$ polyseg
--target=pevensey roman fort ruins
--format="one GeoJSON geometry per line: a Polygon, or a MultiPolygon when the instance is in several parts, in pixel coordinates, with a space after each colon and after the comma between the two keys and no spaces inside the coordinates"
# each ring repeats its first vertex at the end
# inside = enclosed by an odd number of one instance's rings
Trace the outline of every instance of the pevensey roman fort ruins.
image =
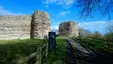
{"type": "Polygon", "coordinates": [[[78,34],[78,25],[77,27],[78,23],[74,21],[64,21],[66,22],[62,22],[59,27],[59,35],[62,36],[68,36],[69,37],[78,36],[79,32],[78,34]]]}
{"type": "MultiPolygon", "coordinates": [[[[1,16],[0,17],[0,40],[4,40],[19,39],[23,39],[38,38],[45,38],[43,37],[48,36],[48,32],[50,32],[50,17],[48,13],[46,12],[36,11],[32,14],[27,16],[8,16],[10,15],[3,16],[5,15],[1,16]]],[[[78,30],[77,23],[73,21],[69,22],[71,21],[66,21],[68,22],[64,22],[60,24],[59,29],[59,35],[63,35],[74,36],[78,36],[78,30]]]]}
{"type": "Polygon", "coordinates": [[[16,39],[20,38],[21,39],[36,38],[44,38],[44,36],[48,35],[48,33],[50,30],[50,18],[48,13],[39,11],[35,11],[32,15],[26,16],[0,16],[0,39],[4,39],[2,40],[6,39],[4,40],[11,39],[16,39]]]}

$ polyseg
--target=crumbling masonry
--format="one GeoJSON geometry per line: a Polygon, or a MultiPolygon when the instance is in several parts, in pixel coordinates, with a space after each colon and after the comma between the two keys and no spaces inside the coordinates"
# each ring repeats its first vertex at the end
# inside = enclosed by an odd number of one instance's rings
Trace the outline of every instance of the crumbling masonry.
{"type": "Polygon", "coordinates": [[[0,40],[4,40],[17,39],[22,39],[37,38],[43,38],[48,35],[48,33],[50,30],[50,17],[48,13],[39,11],[35,11],[32,15],[24,16],[0,16],[0,40]]]}
{"type": "Polygon", "coordinates": [[[79,32],[78,31],[78,23],[74,21],[64,21],[66,22],[62,22],[59,27],[59,35],[62,36],[75,37],[77,37],[79,32]]]}

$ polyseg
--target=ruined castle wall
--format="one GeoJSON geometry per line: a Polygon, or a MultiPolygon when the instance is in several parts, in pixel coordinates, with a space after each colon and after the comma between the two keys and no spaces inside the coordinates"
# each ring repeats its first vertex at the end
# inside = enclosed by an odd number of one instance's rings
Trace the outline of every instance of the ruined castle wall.
{"type": "Polygon", "coordinates": [[[48,13],[44,12],[37,11],[33,13],[35,14],[32,15],[32,23],[31,23],[33,27],[30,29],[32,29],[31,33],[31,37],[38,38],[45,38],[43,37],[48,36],[48,32],[50,31],[50,17],[48,13]]]}
{"type": "Polygon", "coordinates": [[[78,26],[77,22],[73,21],[65,21],[67,22],[62,22],[59,27],[59,35],[64,36],[68,36],[73,37],[74,36],[78,36],[78,26]]]}
{"type": "Polygon", "coordinates": [[[35,11],[32,15],[26,16],[0,16],[0,40],[4,40],[17,39],[22,39],[37,38],[45,38],[43,37],[48,36],[48,32],[50,31],[50,18],[48,13],[39,11],[35,11]]]}
{"type": "Polygon", "coordinates": [[[31,26],[30,28],[31,22],[31,16],[0,16],[0,39],[2,40],[3,39],[4,40],[17,39],[19,38],[22,39],[30,38],[30,32],[31,26]]]}

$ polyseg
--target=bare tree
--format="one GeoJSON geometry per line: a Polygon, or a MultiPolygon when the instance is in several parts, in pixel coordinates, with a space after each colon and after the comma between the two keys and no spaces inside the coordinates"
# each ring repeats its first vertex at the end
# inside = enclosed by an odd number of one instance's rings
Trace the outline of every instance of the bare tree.
{"type": "Polygon", "coordinates": [[[113,21],[109,21],[108,23],[107,30],[108,33],[113,33],[113,21]]]}
{"type": "Polygon", "coordinates": [[[86,29],[82,28],[79,27],[79,36],[86,37],[88,37],[92,35],[93,33],[90,31],[86,29]]]}
{"type": "Polygon", "coordinates": [[[85,16],[91,16],[93,11],[99,11],[102,15],[106,15],[107,13],[109,20],[111,16],[111,14],[109,13],[113,12],[113,0],[76,0],[76,3],[75,3],[78,9],[79,7],[80,9],[81,10],[79,14],[80,14],[80,17],[85,17],[83,16],[87,17],[85,16]]]}
{"type": "Polygon", "coordinates": [[[109,41],[113,41],[113,21],[109,21],[108,23],[107,21],[107,31],[104,37],[105,39],[109,41]]]}
{"type": "Polygon", "coordinates": [[[97,30],[92,36],[95,38],[101,38],[102,37],[101,32],[100,34],[97,30]]]}

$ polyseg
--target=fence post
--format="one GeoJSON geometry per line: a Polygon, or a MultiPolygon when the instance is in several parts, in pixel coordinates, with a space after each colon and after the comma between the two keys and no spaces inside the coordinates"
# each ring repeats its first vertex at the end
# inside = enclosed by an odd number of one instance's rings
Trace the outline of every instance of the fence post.
{"type": "Polygon", "coordinates": [[[36,63],[34,64],[41,64],[41,49],[43,48],[39,47],[40,48],[37,48],[36,54],[37,52],[36,59],[36,63]]]}
{"type": "Polygon", "coordinates": [[[49,32],[49,36],[48,45],[48,52],[55,52],[56,50],[56,33],[54,32],[49,32]]]}

